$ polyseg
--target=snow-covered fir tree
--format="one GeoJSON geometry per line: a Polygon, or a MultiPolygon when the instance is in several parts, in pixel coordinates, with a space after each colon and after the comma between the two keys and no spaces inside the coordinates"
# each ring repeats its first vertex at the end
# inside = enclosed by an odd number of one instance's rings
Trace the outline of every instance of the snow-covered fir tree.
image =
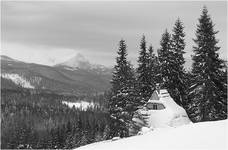
{"type": "Polygon", "coordinates": [[[190,100],[189,107],[190,116],[193,121],[203,121],[224,119],[227,118],[227,96],[226,92],[227,86],[227,80],[225,80],[227,74],[225,74],[224,62],[219,58],[218,50],[221,48],[217,46],[218,41],[215,36],[219,32],[214,30],[214,25],[212,21],[210,16],[208,15],[208,11],[205,6],[202,11],[202,14],[199,19],[199,23],[197,26],[196,34],[196,38],[194,39],[195,45],[193,48],[194,53],[193,60],[192,72],[193,76],[193,83],[191,87],[189,96],[190,100]]]}
{"type": "Polygon", "coordinates": [[[112,86],[112,97],[110,98],[109,105],[109,111],[111,120],[110,125],[110,137],[114,137],[117,136],[121,137],[125,137],[129,135],[128,130],[129,127],[131,122],[131,118],[133,111],[135,111],[136,107],[132,95],[134,92],[134,85],[135,81],[134,72],[132,65],[127,61],[127,54],[126,45],[124,40],[121,40],[119,44],[119,49],[117,53],[118,55],[116,59],[116,66],[115,64],[112,80],[111,82],[112,86]]]}
{"type": "Polygon", "coordinates": [[[184,65],[185,61],[183,55],[185,52],[184,53],[185,44],[184,40],[185,34],[183,30],[184,29],[183,24],[180,20],[179,18],[178,18],[174,25],[173,32],[171,39],[171,51],[169,54],[170,56],[168,61],[167,59],[167,63],[169,61],[172,63],[168,64],[171,69],[170,72],[170,78],[168,82],[170,83],[169,85],[169,89],[168,89],[171,95],[171,96],[177,103],[178,104],[182,106],[185,106],[186,100],[186,88],[187,88],[185,83],[186,79],[186,74],[184,69],[184,65]]]}
{"type": "Polygon", "coordinates": [[[112,91],[113,93],[117,93],[117,91],[124,85],[122,85],[126,80],[127,76],[124,75],[125,71],[124,69],[127,65],[127,54],[126,45],[124,40],[121,40],[119,43],[119,48],[117,52],[118,56],[116,59],[116,63],[117,63],[114,67],[114,69],[111,83],[112,85],[112,91]]]}
{"type": "Polygon", "coordinates": [[[158,49],[159,68],[159,70],[161,81],[160,81],[162,89],[163,88],[167,88],[168,90],[172,87],[172,83],[170,83],[171,78],[172,78],[171,74],[172,70],[171,66],[173,65],[172,59],[171,59],[173,55],[171,49],[171,36],[166,29],[164,33],[162,34],[162,38],[160,42],[160,49],[158,49]]]}
{"type": "Polygon", "coordinates": [[[155,89],[155,86],[156,84],[159,80],[159,65],[157,56],[154,53],[154,51],[152,45],[150,45],[148,49],[148,60],[149,58],[148,65],[148,71],[149,75],[148,73],[149,79],[148,77],[150,85],[152,91],[156,90],[155,89]]]}
{"type": "Polygon", "coordinates": [[[184,63],[185,63],[183,55],[185,46],[184,37],[185,35],[183,31],[184,28],[182,22],[178,18],[173,29],[173,33],[171,36],[166,29],[165,33],[162,36],[161,42],[160,43],[161,47],[158,51],[158,56],[160,64],[161,84],[162,88],[167,88],[171,96],[176,102],[178,104],[182,106],[185,105],[182,103],[186,102],[186,83],[185,85],[186,78],[186,74],[184,68],[184,63]]]}
{"type": "Polygon", "coordinates": [[[138,89],[139,94],[138,92],[139,97],[141,97],[141,104],[144,104],[148,99],[151,95],[153,91],[152,92],[154,85],[153,87],[153,83],[151,81],[151,77],[149,65],[150,60],[149,59],[149,53],[147,51],[145,36],[143,35],[140,45],[140,48],[138,60],[137,77],[137,82],[139,90],[138,89]]]}

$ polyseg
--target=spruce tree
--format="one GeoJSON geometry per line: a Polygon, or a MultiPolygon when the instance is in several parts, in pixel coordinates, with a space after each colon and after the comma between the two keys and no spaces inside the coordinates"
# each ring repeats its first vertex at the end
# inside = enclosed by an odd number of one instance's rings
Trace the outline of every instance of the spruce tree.
{"type": "Polygon", "coordinates": [[[158,76],[158,65],[157,58],[154,53],[154,51],[152,45],[150,45],[148,49],[148,70],[149,82],[148,82],[152,91],[156,90],[154,89],[158,79],[157,80],[158,76]]]}
{"type": "Polygon", "coordinates": [[[171,74],[172,70],[171,65],[173,64],[172,59],[171,59],[173,55],[171,49],[171,36],[166,29],[164,33],[162,34],[162,38],[160,42],[160,49],[158,49],[159,68],[159,73],[161,81],[160,82],[162,88],[172,89],[172,83],[170,83],[171,78],[171,74]]]}
{"type": "Polygon", "coordinates": [[[145,36],[143,35],[140,45],[139,57],[138,60],[137,76],[137,80],[139,91],[138,90],[139,94],[138,92],[139,97],[141,97],[141,104],[143,104],[148,100],[152,93],[151,80],[149,66],[149,53],[147,51],[145,36]]]}
{"type": "Polygon", "coordinates": [[[219,32],[214,30],[214,25],[212,21],[210,16],[208,15],[208,11],[206,7],[204,7],[201,15],[199,19],[199,23],[197,26],[196,34],[196,38],[194,39],[195,45],[193,48],[194,53],[192,71],[194,79],[193,81],[194,83],[191,87],[191,91],[189,95],[191,99],[190,108],[198,110],[197,112],[192,111],[194,118],[191,118],[195,121],[203,121],[223,119],[227,118],[227,94],[225,94],[225,90],[227,87],[227,81],[224,80],[224,68],[223,61],[219,57],[218,50],[221,48],[217,46],[218,41],[215,36],[219,32]]]}
{"type": "Polygon", "coordinates": [[[124,40],[121,40],[119,43],[119,48],[118,53],[117,51],[118,57],[116,59],[116,63],[117,63],[114,67],[114,69],[111,83],[112,85],[112,91],[115,95],[119,89],[120,90],[123,85],[123,84],[127,79],[127,77],[125,73],[127,73],[124,71],[126,71],[125,69],[127,65],[127,58],[126,58],[127,56],[126,45],[124,40]]]}
{"type": "Polygon", "coordinates": [[[116,137],[114,136],[124,137],[128,136],[128,129],[131,121],[131,117],[134,110],[135,110],[135,106],[134,99],[130,99],[132,98],[131,94],[134,89],[134,84],[135,80],[133,68],[131,64],[127,61],[127,54],[126,45],[124,40],[121,40],[119,45],[119,49],[117,53],[118,55],[116,59],[116,63],[117,63],[114,67],[113,77],[111,82],[112,86],[112,96],[110,99],[109,103],[110,123],[110,137],[116,137]]]}
{"type": "Polygon", "coordinates": [[[184,28],[182,23],[178,17],[177,22],[176,20],[173,30],[171,45],[170,60],[166,60],[171,62],[169,65],[171,69],[170,75],[170,79],[169,81],[171,86],[169,87],[169,91],[171,96],[177,103],[178,104],[182,106],[185,106],[186,100],[186,88],[187,88],[185,83],[186,79],[186,74],[184,69],[184,65],[185,61],[183,55],[185,52],[184,53],[185,44],[184,39],[185,35],[183,31],[184,28]]]}

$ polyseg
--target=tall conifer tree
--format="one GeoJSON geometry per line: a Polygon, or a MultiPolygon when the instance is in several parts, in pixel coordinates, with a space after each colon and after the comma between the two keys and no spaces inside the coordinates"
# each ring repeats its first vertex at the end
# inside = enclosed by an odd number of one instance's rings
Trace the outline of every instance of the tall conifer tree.
{"type": "Polygon", "coordinates": [[[157,58],[154,53],[154,51],[152,45],[150,45],[148,49],[148,70],[149,82],[151,90],[154,91],[156,83],[158,79],[157,80],[158,74],[158,67],[157,58]]]}
{"type": "Polygon", "coordinates": [[[160,49],[158,49],[159,68],[160,78],[161,79],[160,83],[162,88],[165,88],[170,89],[172,87],[172,83],[170,83],[171,75],[172,68],[170,67],[173,63],[171,58],[172,58],[173,55],[171,51],[171,36],[166,29],[164,33],[162,34],[162,38],[160,42],[160,49]]]}
{"type": "Polygon", "coordinates": [[[185,35],[183,31],[184,28],[182,23],[178,17],[177,22],[176,20],[173,30],[171,46],[170,60],[167,61],[171,61],[170,66],[171,69],[172,67],[170,74],[171,74],[170,79],[170,86],[171,84],[169,91],[172,97],[179,105],[184,106],[185,106],[186,100],[186,88],[185,84],[186,78],[186,74],[184,69],[184,65],[185,61],[183,55],[185,52],[184,53],[185,44],[184,39],[185,35]]]}
{"type": "Polygon", "coordinates": [[[150,80],[151,80],[149,66],[149,53],[147,51],[145,36],[143,35],[140,45],[140,48],[138,61],[137,76],[137,81],[139,90],[138,93],[140,98],[141,96],[141,103],[144,104],[148,99],[151,95],[152,94],[152,90],[150,80]]]}
{"type": "Polygon", "coordinates": [[[193,60],[193,66],[192,71],[194,79],[194,83],[191,88],[191,91],[189,95],[191,99],[190,108],[193,110],[191,115],[193,114],[194,118],[192,119],[195,121],[203,121],[223,119],[227,118],[227,95],[225,91],[227,88],[227,81],[224,80],[224,68],[223,61],[219,57],[218,50],[221,48],[217,46],[218,41],[215,36],[219,32],[214,30],[214,25],[212,21],[210,16],[208,15],[208,11],[206,7],[204,7],[201,15],[199,19],[199,23],[197,26],[196,34],[196,38],[194,39],[195,45],[193,48],[194,53],[193,60]]]}
{"type": "Polygon", "coordinates": [[[128,129],[130,125],[131,121],[131,116],[133,112],[135,109],[134,103],[135,105],[134,100],[131,95],[134,88],[135,79],[134,75],[134,71],[132,66],[127,60],[127,54],[126,45],[124,40],[121,40],[119,45],[119,49],[117,53],[118,55],[116,59],[116,66],[115,64],[112,80],[111,82],[112,86],[112,96],[109,102],[109,111],[111,119],[110,128],[110,136],[113,137],[117,136],[124,137],[128,136],[128,129]]]}

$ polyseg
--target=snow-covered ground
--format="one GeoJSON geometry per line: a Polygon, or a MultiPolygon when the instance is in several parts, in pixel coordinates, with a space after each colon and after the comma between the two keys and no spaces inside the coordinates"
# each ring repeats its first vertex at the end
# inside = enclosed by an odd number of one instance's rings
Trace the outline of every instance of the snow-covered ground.
{"type": "Polygon", "coordinates": [[[32,84],[24,78],[18,74],[13,74],[15,73],[10,74],[8,73],[4,73],[0,75],[2,76],[0,77],[8,79],[12,81],[16,84],[21,86],[25,88],[30,88],[34,89],[34,86],[30,85],[32,84]]]}
{"type": "Polygon", "coordinates": [[[221,121],[206,122],[198,123],[194,123],[186,125],[181,126],[176,128],[162,128],[153,130],[142,135],[135,136],[114,141],[108,140],[110,141],[105,141],[91,144],[78,148],[78,150],[223,150],[228,149],[227,141],[228,137],[227,134],[227,130],[228,120],[223,120],[221,121]]]}
{"type": "Polygon", "coordinates": [[[76,102],[72,102],[62,101],[62,103],[67,105],[68,107],[72,108],[74,106],[76,108],[78,108],[82,110],[87,110],[89,108],[94,108],[95,106],[95,104],[93,102],[89,103],[91,102],[82,101],[76,102]]]}

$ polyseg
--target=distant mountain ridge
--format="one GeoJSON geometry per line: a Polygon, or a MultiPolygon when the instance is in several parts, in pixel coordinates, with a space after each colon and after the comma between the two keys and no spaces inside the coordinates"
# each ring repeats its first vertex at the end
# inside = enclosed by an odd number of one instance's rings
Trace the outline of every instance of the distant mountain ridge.
{"type": "Polygon", "coordinates": [[[86,62],[91,67],[87,68],[86,67],[82,68],[81,66],[86,66],[79,63],[75,65],[74,59],[73,61],[74,66],[70,66],[70,65],[66,63],[60,65],[50,66],[42,65],[31,63],[27,63],[20,61],[14,59],[4,55],[1,55],[1,78],[4,80],[1,83],[1,88],[12,88],[14,83],[16,89],[18,86],[26,88],[42,89],[46,89],[54,91],[60,93],[74,94],[76,95],[80,94],[89,93],[103,92],[110,88],[111,72],[112,69],[104,67],[104,69],[100,68],[92,68],[91,64],[85,60],[81,59],[80,58],[80,62],[86,62]]]}
{"type": "Polygon", "coordinates": [[[89,71],[95,72],[99,74],[106,74],[112,72],[112,69],[107,67],[103,65],[95,64],[91,64],[82,54],[78,53],[78,54],[68,60],[58,64],[54,65],[56,67],[60,67],[70,70],[74,70],[81,69],[89,71]]]}
{"type": "Polygon", "coordinates": [[[0,56],[1,61],[10,61],[21,62],[15,59],[13,59],[5,55],[0,55],[1,57],[0,56]]]}

